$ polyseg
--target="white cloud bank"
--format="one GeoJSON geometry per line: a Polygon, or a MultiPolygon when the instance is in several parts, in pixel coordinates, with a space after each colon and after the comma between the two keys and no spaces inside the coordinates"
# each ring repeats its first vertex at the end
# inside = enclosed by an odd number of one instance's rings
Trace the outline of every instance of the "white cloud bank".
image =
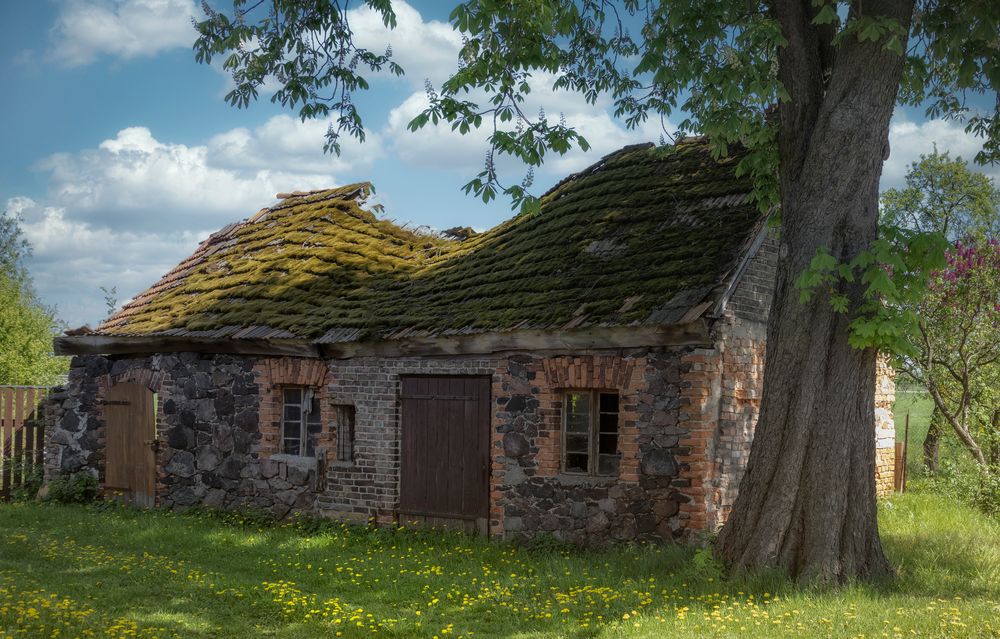
{"type": "Polygon", "coordinates": [[[190,48],[197,37],[191,21],[198,14],[194,0],[67,0],[61,8],[50,34],[51,46],[49,53],[52,59],[67,67],[84,66],[105,55],[126,59],[154,55],[172,48],[190,48]]]}
{"type": "Polygon", "coordinates": [[[982,148],[982,139],[965,132],[963,123],[953,120],[935,119],[918,123],[897,115],[891,124],[889,137],[890,145],[890,155],[884,164],[881,184],[882,188],[897,188],[904,185],[905,176],[913,162],[918,161],[921,154],[931,154],[935,147],[941,152],[948,151],[952,157],[958,156],[968,161],[973,169],[980,171],[991,177],[1000,185],[1000,166],[979,166],[974,164],[974,157],[982,148]]]}
{"type": "Polygon", "coordinates": [[[247,217],[272,201],[278,192],[334,186],[348,181],[337,176],[344,173],[369,175],[373,162],[382,154],[378,136],[370,136],[366,144],[347,143],[340,158],[322,153],[322,138],[326,123],[304,122],[279,114],[255,129],[237,128],[218,134],[199,146],[159,141],[147,127],[129,127],[118,132],[116,136],[78,153],[57,153],[38,163],[37,169],[48,174],[49,194],[41,201],[21,196],[8,199],[5,209],[23,217],[25,235],[35,249],[30,268],[42,298],[59,308],[59,315],[70,324],[93,323],[105,315],[99,286],[116,286],[122,302],[151,284],[193,250],[200,239],[228,223],[247,217]]]}
{"type": "Polygon", "coordinates": [[[50,188],[48,205],[62,207],[75,216],[85,216],[88,221],[129,229],[217,228],[239,217],[246,216],[274,199],[276,193],[290,190],[328,187],[338,183],[337,174],[343,171],[366,171],[381,152],[376,135],[365,144],[347,143],[340,158],[322,153],[322,136],[327,124],[320,122],[303,123],[281,114],[253,130],[237,128],[212,137],[205,144],[192,146],[159,141],[147,127],[128,127],[96,147],[76,153],[56,153],[38,164],[39,169],[49,173],[50,188]]]}

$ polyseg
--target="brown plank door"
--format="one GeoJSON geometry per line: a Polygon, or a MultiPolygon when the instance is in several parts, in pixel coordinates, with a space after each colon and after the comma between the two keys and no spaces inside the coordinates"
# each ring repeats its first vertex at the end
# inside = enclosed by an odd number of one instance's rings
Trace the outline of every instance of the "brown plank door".
{"type": "Polygon", "coordinates": [[[486,377],[454,376],[407,376],[402,378],[400,512],[402,521],[417,521],[433,526],[462,529],[486,535],[489,506],[490,379],[486,377]]]}
{"type": "Polygon", "coordinates": [[[104,401],[106,454],[105,473],[105,489],[111,493],[119,493],[123,500],[138,506],[149,507],[154,506],[155,492],[155,394],[140,384],[122,383],[111,387],[104,401]]]}

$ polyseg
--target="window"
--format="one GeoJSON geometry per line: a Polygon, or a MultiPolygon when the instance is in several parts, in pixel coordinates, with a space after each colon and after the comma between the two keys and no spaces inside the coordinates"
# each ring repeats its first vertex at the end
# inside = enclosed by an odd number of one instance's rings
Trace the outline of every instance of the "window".
{"type": "Polygon", "coordinates": [[[342,462],[353,462],[354,455],[355,419],[355,407],[350,405],[334,405],[336,420],[336,433],[337,461],[342,462]]]}
{"type": "Polygon", "coordinates": [[[320,409],[320,404],[313,389],[298,387],[283,388],[282,452],[286,454],[315,457],[316,440],[322,429],[320,409]]]}
{"type": "Polygon", "coordinates": [[[571,392],[565,394],[564,407],[563,468],[566,473],[608,476],[617,476],[619,466],[618,437],[619,397],[617,393],[594,392],[571,392]]]}

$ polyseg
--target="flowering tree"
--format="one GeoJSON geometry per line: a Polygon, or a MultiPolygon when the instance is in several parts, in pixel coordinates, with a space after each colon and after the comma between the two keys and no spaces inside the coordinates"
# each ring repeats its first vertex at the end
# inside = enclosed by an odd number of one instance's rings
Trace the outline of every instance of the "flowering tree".
{"type": "Polygon", "coordinates": [[[916,334],[912,336],[914,352],[901,358],[901,367],[905,373],[925,386],[932,397],[938,415],[949,425],[977,463],[987,472],[1000,470],[1000,333],[1000,242],[995,238],[965,241],[957,240],[946,255],[947,266],[932,273],[925,296],[914,308],[919,319],[916,334]]]}
{"type": "MultiPolygon", "coordinates": [[[[952,158],[948,152],[940,153],[936,149],[933,153],[921,156],[918,162],[913,163],[905,179],[905,187],[888,189],[881,196],[881,225],[883,229],[904,228],[923,233],[938,233],[951,243],[978,238],[1000,237],[1000,192],[986,175],[972,170],[961,157],[952,158]]],[[[940,440],[950,428],[940,411],[934,407],[928,431],[923,442],[924,464],[929,472],[938,471],[940,440]]],[[[917,307],[926,300],[919,294],[910,307],[917,307]]],[[[948,330],[947,326],[930,325],[927,329],[933,331],[948,330]]]]}

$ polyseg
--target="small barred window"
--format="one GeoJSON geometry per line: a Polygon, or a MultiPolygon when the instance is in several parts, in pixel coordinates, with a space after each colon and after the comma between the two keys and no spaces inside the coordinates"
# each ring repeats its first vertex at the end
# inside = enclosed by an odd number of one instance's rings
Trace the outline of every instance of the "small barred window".
{"type": "Polygon", "coordinates": [[[336,433],[337,461],[342,462],[353,462],[354,458],[355,423],[355,407],[351,405],[334,405],[336,421],[336,433]]]}

